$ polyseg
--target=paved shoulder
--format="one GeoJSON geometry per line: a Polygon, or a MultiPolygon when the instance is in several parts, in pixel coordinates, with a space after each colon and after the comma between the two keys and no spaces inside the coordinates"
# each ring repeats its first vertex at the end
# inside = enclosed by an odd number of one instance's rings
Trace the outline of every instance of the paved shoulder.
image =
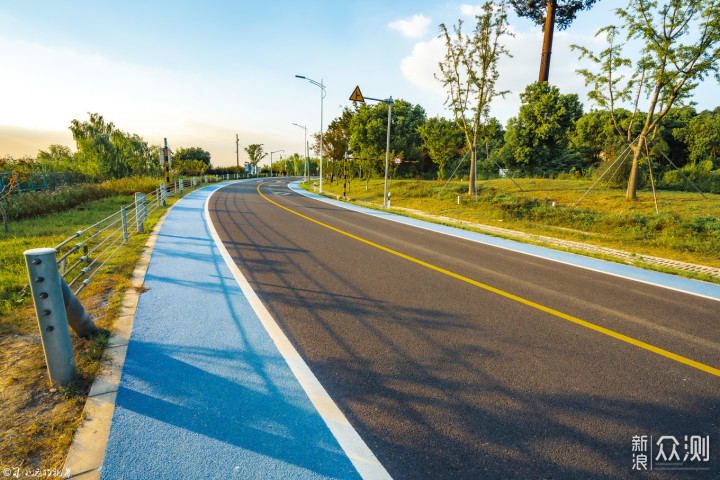
{"type": "Polygon", "coordinates": [[[161,229],[147,272],[145,286],[149,289],[141,295],[121,380],[101,477],[105,479],[182,478],[359,478],[358,473],[314,407],[257,317],[218,251],[204,217],[204,202],[217,187],[209,187],[190,194],[173,208],[161,229]]]}

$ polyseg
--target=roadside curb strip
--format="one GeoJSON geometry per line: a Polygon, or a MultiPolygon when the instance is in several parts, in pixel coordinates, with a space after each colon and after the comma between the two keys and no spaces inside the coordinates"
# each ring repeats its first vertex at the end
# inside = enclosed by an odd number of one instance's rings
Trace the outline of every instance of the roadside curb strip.
{"type": "Polygon", "coordinates": [[[96,480],[100,478],[100,469],[102,465],[109,436],[111,423],[115,407],[115,401],[140,294],[138,290],[142,288],[157,237],[166,217],[178,202],[164,212],[157,222],[149,236],[139,260],[134,268],[130,288],[125,291],[119,315],[115,322],[103,360],[103,370],[95,379],[88,394],[83,413],[84,419],[74,436],[62,470],[71,472],[69,476],[64,478],[87,480],[96,480]]]}

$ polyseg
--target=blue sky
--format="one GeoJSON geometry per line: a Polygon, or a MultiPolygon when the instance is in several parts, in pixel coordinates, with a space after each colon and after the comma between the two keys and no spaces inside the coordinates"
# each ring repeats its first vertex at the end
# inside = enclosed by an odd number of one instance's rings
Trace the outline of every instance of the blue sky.
{"type": "MultiPolygon", "coordinates": [[[[324,107],[324,126],[339,114],[357,84],[365,96],[401,98],[424,107],[429,116],[449,116],[443,105],[446,96],[432,74],[442,51],[437,35],[439,23],[454,24],[461,17],[472,27],[472,9],[480,3],[425,1],[259,1],[136,1],[114,2],[80,1],[0,1],[0,132],[0,155],[33,155],[55,142],[75,148],[68,127],[72,118],[87,119],[87,112],[98,112],[122,130],[141,135],[151,144],[160,144],[165,136],[171,148],[198,146],[210,151],[214,165],[235,165],[235,134],[240,135],[241,165],[246,160],[242,148],[251,143],[263,143],[266,151],[284,150],[285,155],[303,151],[303,131],[291,123],[306,124],[310,133],[320,130],[320,88],[294,77],[297,73],[325,83],[327,90],[324,107]]],[[[579,66],[576,54],[569,52],[570,43],[599,47],[593,37],[596,29],[613,22],[612,9],[624,5],[626,0],[602,0],[589,12],[583,12],[568,30],[556,33],[550,79],[564,93],[579,93],[587,111],[593,106],[586,100],[583,82],[573,71],[579,66]]],[[[511,26],[516,35],[507,45],[514,57],[502,62],[500,88],[512,90],[511,96],[493,105],[492,113],[504,123],[516,113],[520,104],[518,95],[538,74],[542,32],[529,21],[510,15],[511,26]]],[[[717,107],[717,84],[711,79],[697,90],[698,109],[717,107]]]]}

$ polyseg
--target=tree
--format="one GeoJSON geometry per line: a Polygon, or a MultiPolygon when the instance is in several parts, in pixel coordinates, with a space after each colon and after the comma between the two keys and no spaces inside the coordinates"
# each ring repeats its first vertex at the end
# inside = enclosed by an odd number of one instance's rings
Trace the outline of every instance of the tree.
{"type": "Polygon", "coordinates": [[[639,160],[653,147],[649,144],[655,137],[665,117],[673,105],[689,99],[698,82],[714,72],[717,80],[720,55],[720,4],[715,0],[669,0],[661,6],[653,0],[630,0],[627,8],[616,8],[616,14],[622,23],[621,27],[610,26],[600,29],[596,35],[606,35],[608,46],[597,55],[585,47],[573,45],[580,53],[580,58],[587,58],[598,68],[599,72],[583,69],[577,70],[592,87],[589,97],[611,114],[615,128],[633,150],[633,160],[629,175],[626,196],[628,200],[637,200],[639,160]],[[627,41],[634,40],[641,44],[639,60],[635,62],[636,68],[627,79],[621,71],[632,67],[632,61],[622,55],[625,44],[615,41],[623,32],[627,41]],[[616,118],[617,103],[633,101],[632,119],[627,130],[621,130],[616,118]],[[639,106],[643,92],[648,103],[644,119],[638,118],[639,106]],[[636,120],[642,126],[636,140],[631,136],[633,125],[636,120]]]}
{"type": "Polygon", "coordinates": [[[140,174],[150,172],[154,161],[152,148],[138,135],[130,134],[116,129],[112,122],[106,123],[103,117],[96,113],[91,113],[89,121],[80,122],[76,119],[72,120],[70,128],[77,145],[77,153],[71,157],[77,162],[78,169],[84,173],[101,178],[122,178],[134,174],[140,174]]]}
{"type": "Polygon", "coordinates": [[[576,94],[561,95],[558,88],[545,82],[536,82],[527,86],[525,92],[520,95],[522,103],[518,116],[509,120],[505,137],[505,148],[518,168],[532,174],[543,174],[554,173],[568,169],[565,156],[569,137],[575,127],[575,123],[582,115],[582,106],[576,94]]]}
{"type": "Polygon", "coordinates": [[[439,180],[445,180],[445,166],[458,157],[464,144],[463,132],[460,130],[455,122],[439,117],[435,117],[428,120],[424,125],[420,126],[418,130],[423,141],[423,146],[430,156],[432,160],[438,167],[437,175],[439,180]]]}
{"type": "Polygon", "coordinates": [[[75,118],[71,122],[70,129],[77,146],[77,152],[75,157],[81,165],[83,172],[97,177],[112,178],[118,178],[124,176],[119,167],[117,150],[111,139],[115,127],[113,123],[106,123],[101,115],[94,113],[89,113],[90,117],[89,121],[81,122],[75,118]]]}
{"type": "MultiPolygon", "coordinates": [[[[375,172],[384,159],[387,146],[387,129],[388,105],[383,103],[372,105],[363,105],[355,112],[350,124],[351,135],[349,145],[355,160],[361,167],[367,179],[375,172]]],[[[392,107],[390,149],[394,156],[399,156],[408,162],[419,161],[422,143],[418,129],[425,121],[425,111],[421,106],[412,104],[403,100],[395,100],[392,107]]]]}
{"type": "Polygon", "coordinates": [[[457,124],[464,134],[466,146],[471,150],[471,161],[468,193],[473,196],[476,191],[476,180],[477,144],[483,133],[489,113],[489,105],[496,96],[504,96],[507,92],[496,91],[496,82],[498,78],[497,64],[502,55],[510,56],[506,49],[499,43],[502,36],[507,34],[507,16],[504,0],[498,6],[491,2],[486,2],[483,7],[483,14],[476,16],[477,22],[473,35],[463,35],[462,30],[462,20],[454,29],[455,36],[451,37],[445,25],[440,25],[441,37],[445,39],[446,52],[445,57],[439,64],[441,75],[437,78],[442,82],[447,94],[446,104],[452,111],[457,124]]]}
{"type": "Polygon", "coordinates": [[[251,144],[244,149],[249,157],[250,163],[252,167],[256,168],[258,164],[268,154],[263,151],[262,144],[251,144]]]}
{"type": "Polygon", "coordinates": [[[203,149],[199,147],[190,147],[188,148],[178,148],[173,157],[173,161],[188,161],[197,160],[205,163],[209,168],[211,164],[211,154],[203,149]]]}
{"type": "Polygon", "coordinates": [[[544,82],[548,81],[554,29],[556,24],[559,30],[563,30],[569,27],[579,11],[591,8],[597,0],[554,0],[509,0],[519,16],[532,19],[536,24],[542,26],[545,33],[540,68],[539,81],[544,82]]]}
{"type": "Polygon", "coordinates": [[[63,145],[53,144],[48,147],[48,151],[39,150],[36,160],[44,167],[46,171],[62,171],[75,170],[73,155],[71,149],[68,147],[63,145]]]}

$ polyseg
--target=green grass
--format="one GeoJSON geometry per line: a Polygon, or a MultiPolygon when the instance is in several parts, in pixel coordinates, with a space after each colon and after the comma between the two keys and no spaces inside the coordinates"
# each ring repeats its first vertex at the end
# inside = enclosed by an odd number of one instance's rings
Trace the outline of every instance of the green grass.
{"type": "MultiPolygon", "coordinates": [[[[656,214],[652,191],[638,192],[639,200],[635,202],[626,202],[623,190],[594,189],[578,205],[574,205],[593,184],[581,179],[516,179],[524,193],[509,179],[479,181],[477,200],[467,195],[467,182],[450,182],[442,193],[444,182],[412,180],[394,180],[390,188],[392,207],[406,208],[466,221],[630,251],[642,255],[650,255],[720,268],[720,195],[707,194],[704,200],[698,193],[658,191],[658,205],[660,212],[656,214]],[[456,204],[459,195],[461,204],[456,204]]],[[[370,182],[370,187],[366,191],[364,181],[356,180],[350,183],[348,197],[357,201],[382,205],[383,181],[379,179],[370,182]]],[[[342,196],[343,184],[324,182],[324,190],[342,196]]]]}

